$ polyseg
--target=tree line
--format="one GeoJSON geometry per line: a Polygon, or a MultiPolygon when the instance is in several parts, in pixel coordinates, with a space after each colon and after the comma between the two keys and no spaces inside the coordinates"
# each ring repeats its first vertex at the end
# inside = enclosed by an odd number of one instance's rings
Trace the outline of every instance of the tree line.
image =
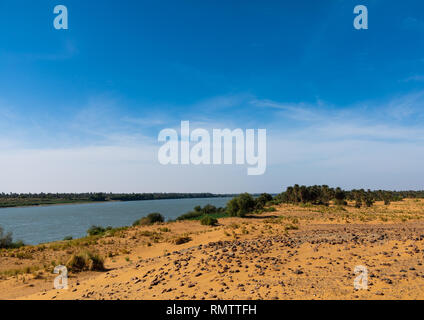
{"type": "Polygon", "coordinates": [[[173,199],[196,198],[231,197],[235,195],[225,194],[199,193],[0,193],[0,207],[10,207],[23,206],[42,205],[68,203],[89,202],[120,201],[131,201],[150,200],[173,199]]]}
{"type": "Polygon", "coordinates": [[[191,198],[204,198],[221,197],[234,196],[230,194],[197,193],[99,193],[92,192],[94,193],[6,193],[0,193],[0,199],[58,199],[81,200],[101,200],[105,201],[110,200],[120,200],[124,201],[137,200],[145,200],[168,199],[191,198]]]}
{"type": "Polygon", "coordinates": [[[275,197],[275,200],[286,203],[298,204],[300,203],[318,205],[329,205],[330,201],[334,201],[335,205],[346,205],[348,201],[354,201],[356,207],[360,207],[364,205],[368,207],[372,206],[375,201],[383,201],[387,205],[395,201],[400,201],[406,198],[424,198],[424,191],[395,191],[362,189],[344,190],[339,187],[333,188],[326,185],[302,186],[296,184],[293,186],[289,186],[286,190],[275,197]]]}

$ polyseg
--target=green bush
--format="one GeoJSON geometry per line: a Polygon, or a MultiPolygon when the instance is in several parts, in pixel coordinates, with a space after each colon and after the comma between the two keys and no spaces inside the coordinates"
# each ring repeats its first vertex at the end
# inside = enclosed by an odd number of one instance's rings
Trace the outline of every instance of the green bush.
{"type": "Polygon", "coordinates": [[[209,204],[208,204],[203,207],[199,206],[194,207],[194,211],[190,211],[186,213],[179,216],[176,220],[180,221],[185,220],[196,220],[208,215],[215,216],[225,216],[226,214],[226,209],[221,207],[219,208],[209,204]]]}
{"type": "Polygon", "coordinates": [[[164,217],[159,213],[151,213],[147,215],[147,216],[135,221],[133,224],[133,226],[146,225],[151,225],[155,223],[160,223],[165,221],[164,217]]]}
{"type": "Polygon", "coordinates": [[[227,211],[230,216],[234,216],[243,217],[247,214],[253,211],[255,208],[256,203],[254,199],[251,195],[247,193],[244,193],[230,200],[227,205],[227,211]]]}
{"type": "Polygon", "coordinates": [[[187,220],[191,220],[200,217],[204,215],[203,212],[199,211],[191,211],[184,214],[183,214],[176,219],[178,221],[187,220]]]}
{"type": "Polygon", "coordinates": [[[112,230],[112,227],[108,226],[107,228],[104,228],[100,226],[98,226],[92,225],[87,231],[87,235],[89,236],[93,236],[102,235],[107,231],[112,230]]]}
{"type": "Polygon", "coordinates": [[[18,248],[24,246],[24,243],[21,241],[13,242],[12,233],[10,232],[5,234],[3,229],[0,225],[0,249],[5,249],[18,248]]]}
{"type": "Polygon", "coordinates": [[[218,209],[214,206],[210,204],[205,205],[201,211],[203,211],[204,214],[212,214],[216,213],[218,209]]]}
{"type": "Polygon", "coordinates": [[[255,207],[255,208],[259,210],[263,208],[267,205],[268,202],[272,201],[272,199],[273,199],[271,195],[267,193],[262,193],[259,197],[255,199],[256,204],[255,207]]]}
{"type": "Polygon", "coordinates": [[[211,226],[215,226],[218,222],[218,220],[214,218],[209,216],[206,216],[201,219],[201,224],[204,225],[211,226]]]}
{"type": "Polygon", "coordinates": [[[371,207],[374,203],[374,200],[371,198],[366,198],[365,201],[365,203],[367,207],[371,207]]]}

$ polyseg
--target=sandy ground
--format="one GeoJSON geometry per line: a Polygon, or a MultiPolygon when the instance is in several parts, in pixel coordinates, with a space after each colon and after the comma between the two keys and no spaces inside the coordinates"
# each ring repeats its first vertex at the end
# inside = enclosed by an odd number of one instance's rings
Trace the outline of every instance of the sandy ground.
{"type": "MultiPolygon", "coordinates": [[[[408,200],[386,206],[378,204],[372,209],[341,208],[303,208],[286,205],[276,206],[277,211],[246,218],[225,218],[219,220],[220,225],[215,227],[201,226],[198,221],[190,221],[164,224],[160,226],[130,228],[118,237],[110,238],[101,238],[88,247],[106,255],[113,250],[115,254],[105,260],[106,271],[70,274],[68,290],[57,290],[53,288],[54,275],[49,272],[35,272],[4,277],[0,282],[0,298],[5,299],[424,299],[424,219],[424,201],[408,200]],[[368,288],[356,290],[354,284],[356,266],[366,266],[368,273],[368,288]],[[189,236],[192,241],[179,245],[173,244],[171,240],[181,235],[189,236]],[[164,233],[159,230],[164,227],[169,228],[164,233]],[[145,231],[151,232],[146,238],[145,231]]],[[[46,248],[40,253],[33,247],[32,259],[18,259],[22,265],[36,265],[42,259],[54,259],[70,253],[79,248],[57,249],[46,248]]],[[[0,256],[0,271],[16,262],[16,257],[0,256]]]]}

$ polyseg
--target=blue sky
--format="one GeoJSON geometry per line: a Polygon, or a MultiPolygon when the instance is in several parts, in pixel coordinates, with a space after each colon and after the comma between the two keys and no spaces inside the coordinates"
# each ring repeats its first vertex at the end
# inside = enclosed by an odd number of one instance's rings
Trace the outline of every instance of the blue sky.
{"type": "Polygon", "coordinates": [[[424,4],[418,1],[362,1],[334,0],[306,1],[87,1],[71,0],[51,1],[5,1],[0,2],[0,166],[10,168],[0,175],[2,192],[81,191],[142,192],[157,191],[202,192],[278,192],[285,186],[292,184],[326,184],[348,188],[423,189],[424,124],[424,4]],[[263,176],[247,177],[245,168],[202,166],[198,167],[160,166],[156,158],[158,146],[157,135],[163,128],[179,126],[181,120],[188,120],[195,126],[210,128],[266,128],[268,133],[268,170],[263,176]],[[353,8],[359,4],[367,5],[369,12],[369,30],[353,29],[353,8]],[[55,30],[53,8],[59,4],[66,5],[69,11],[69,30],[55,30]]]}

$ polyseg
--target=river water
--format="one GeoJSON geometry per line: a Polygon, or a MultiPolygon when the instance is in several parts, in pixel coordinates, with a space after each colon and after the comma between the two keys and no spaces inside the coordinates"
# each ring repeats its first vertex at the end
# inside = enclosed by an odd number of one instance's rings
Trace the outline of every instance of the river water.
{"type": "Polygon", "coordinates": [[[67,236],[71,236],[77,238],[85,236],[88,228],[93,225],[118,227],[131,225],[136,220],[153,212],[160,212],[167,220],[173,219],[199,205],[203,206],[207,204],[211,204],[217,207],[225,207],[227,202],[232,198],[225,197],[223,198],[203,198],[181,199],[153,200],[122,202],[108,202],[84,204],[79,204],[44,206],[11,208],[4,208],[0,209],[0,224],[6,232],[12,231],[14,240],[22,240],[27,244],[36,244],[60,240],[67,236]]]}

